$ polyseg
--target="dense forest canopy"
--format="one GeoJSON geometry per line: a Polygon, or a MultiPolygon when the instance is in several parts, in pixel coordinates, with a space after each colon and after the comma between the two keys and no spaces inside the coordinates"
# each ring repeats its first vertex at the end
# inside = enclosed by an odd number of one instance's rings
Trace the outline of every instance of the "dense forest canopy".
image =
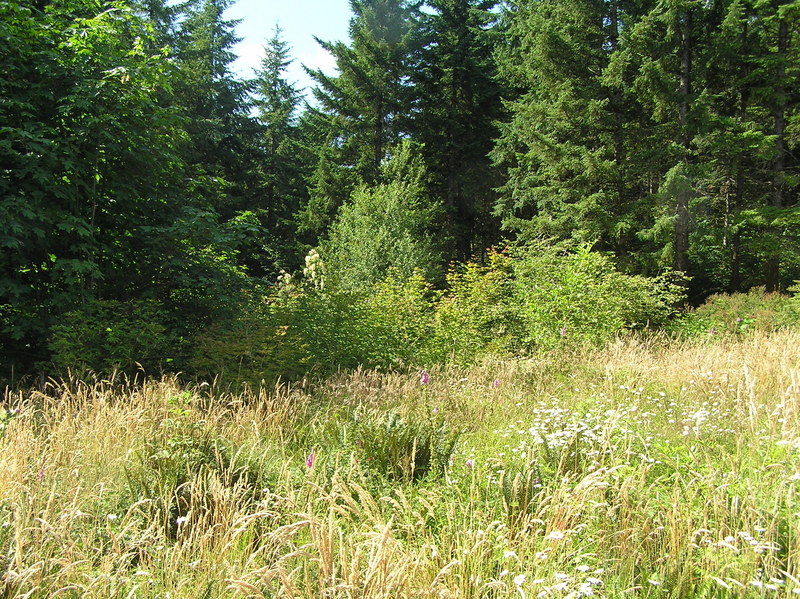
{"type": "MultiPolygon", "coordinates": [[[[311,106],[284,76],[292,54],[279,29],[265,33],[265,57],[253,80],[242,79],[232,69],[236,22],[224,19],[229,0],[189,0],[178,4],[155,0],[1,0],[0,5],[0,341],[4,378],[81,363],[94,368],[131,365],[212,373],[224,355],[275,359],[275,347],[302,323],[318,343],[360,343],[357,336],[326,339],[312,317],[324,308],[344,322],[367,293],[369,313],[408,318],[415,298],[434,302],[440,326],[465,298],[452,290],[508,285],[508,297],[530,297],[543,287],[523,282],[532,271],[546,278],[547,269],[528,254],[496,253],[491,248],[547,242],[558,265],[627,277],[626,290],[668,271],[685,274],[690,302],[719,291],[784,290],[800,277],[800,1],[784,0],[353,0],[348,42],[318,42],[336,58],[337,75],[309,71],[316,84],[311,106]]],[[[312,342],[304,337],[277,360],[304,369],[312,342]]],[[[513,323],[539,323],[530,312],[514,316],[513,323]]],[[[502,316],[493,314],[490,328],[494,339],[502,316]]]]}

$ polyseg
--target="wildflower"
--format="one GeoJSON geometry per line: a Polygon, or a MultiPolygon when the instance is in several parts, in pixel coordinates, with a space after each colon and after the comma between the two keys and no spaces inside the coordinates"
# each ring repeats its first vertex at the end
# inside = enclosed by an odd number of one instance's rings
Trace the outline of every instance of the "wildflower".
{"type": "Polygon", "coordinates": [[[188,521],[188,517],[186,516],[181,516],[176,519],[176,523],[179,527],[180,526],[184,524],[188,521]]]}
{"type": "Polygon", "coordinates": [[[427,370],[422,370],[420,377],[420,382],[426,386],[429,382],[429,374],[427,370]]]}
{"type": "Polygon", "coordinates": [[[309,469],[313,467],[314,462],[315,458],[315,454],[313,450],[312,450],[307,457],[305,461],[305,464],[309,469]]]}
{"type": "Polygon", "coordinates": [[[519,587],[520,586],[524,583],[526,579],[526,575],[522,574],[518,574],[520,575],[515,576],[513,580],[514,584],[519,587]]]}
{"type": "Polygon", "coordinates": [[[560,335],[562,338],[566,337],[567,329],[567,327],[565,326],[561,328],[560,335]]]}
{"type": "Polygon", "coordinates": [[[503,554],[504,559],[518,558],[517,557],[517,555],[515,551],[511,550],[505,550],[503,554]]]}
{"type": "Polygon", "coordinates": [[[432,411],[434,415],[435,414],[438,414],[439,410],[438,407],[434,407],[432,411]]]}
{"type": "Polygon", "coordinates": [[[475,465],[475,463],[473,459],[467,459],[464,466],[471,470],[473,470],[475,465]]]}
{"type": "Polygon", "coordinates": [[[547,538],[550,539],[555,540],[559,540],[563,539],[565,535],[564,534],[563,532],[557,530],[553,530],[548,536],[547,538]]]}
{"type": "Polygon", "coordinates": [[[495,379],[493,383],[493,388],[497,389],[498,388],[500,387],[501,383],[500,379],[495,379]]]}

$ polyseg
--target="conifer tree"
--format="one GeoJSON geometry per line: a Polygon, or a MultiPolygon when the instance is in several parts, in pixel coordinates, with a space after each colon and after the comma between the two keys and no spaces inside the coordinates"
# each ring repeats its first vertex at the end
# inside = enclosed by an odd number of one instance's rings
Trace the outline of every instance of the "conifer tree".
{"type": "Polygon", "coordinates": [[[311,222],[319,222],[314,233],[321,234],[338,207],[358,183],[372,184],[380,180],[380,166],[388,151],[407,130],[409,107],[408,63],[415,25],[415,5],[405,0],[351,0],[350,44],[318,41],[336,60],[338,75],[328,76],[320,70],[308,71],[319,87],[313,91],[319,106],[311,109],[305,120],[309,127],[315,129],[320,145],[317,151],[319,167],[311,182],[312,198],[304,219],[306,228],[312,228],[311,222]],[[344,180],[339,176],[342,168],[348,173],[344,180]],[[324,196],[331,189],[336,190],[333,197],[324,196]],[[318,210],[328,210],[326,215],[318,210]]]}
{"type": "Polygon", "coordinates": [[[249,94],[252,84],[234,77],[231,66],[236,57],[232,47],[241,40],[234,33],[238,21],[224,20],[224,13],[232,0],[190,0],[183,7],[184,13],[177,36],[175,55],[180,74],[175,81],[176,100],[184,111],[189,142],[185,146],[186,160],[193,170],[191,177],[197,193],[211,199],[211,206],[229,217],[242,209],[256,185],[253,163],[257,158],[257,128],[249,113],[251,106],[249,94]]]}
{"type": "Polygon", "coordinates": [[[274,33],[265,46],[263,58],[255,80],[255,105],[258,111],[258,120],[261,127],[260,148],[263,155],[258,165],[260,191],[257,202],[249,208],[256,213],[262,225],[266,237],[250,257],[251,262],[269,262],[283,268],[289,268],[292,257],[299,253],[295,245],[295,230],[294,217],[306,197],[304,156],[301,142],[297,113],[301,100],[301,94],[294,85],[286,79],[286,72],[291,63],[288,44],[283,38],[281,29],[277,26],[274,33]]]}
{"type": "Polygon", "coordinates": [[[412,80],[415,85],[414,119],[412,129],[415,140],[423,144],[423,153],[431,179],[429,190],[444,204],[448,235],[452,241],[451,259],[467,260],[475,253],[482,251],[496,240],[498,225],[492,217],[495,195],[493,188],[499,186],[499,178],[488,157],[497,133],[495,123],[501,112],[501,87],[497,80],[496,66],[493,54],[499,40],[495,0],[428,0],[427,5],[432,11],[427,11],[422,18],[422,32],[412,80]]]}
{"type": "Polygon", "coordinates": [[[519,96],[507,102],[509,118],[502,124],[493,159],[507,174],[496,209],[506,228],[517,229],[524,235],[540,235],[596,241],[608,249],[621,249],[618,241],[629,228],[636,186],[624,169],[628,142],[625,137],[622,100],[608,80],[608,70],[612,54],[617,51],[619,32],[624,15],[617,1],[579,0],[513,1],[507,14],[507,39],[502,47],[500,69],[506,84],[519,91],[519,96]]]}

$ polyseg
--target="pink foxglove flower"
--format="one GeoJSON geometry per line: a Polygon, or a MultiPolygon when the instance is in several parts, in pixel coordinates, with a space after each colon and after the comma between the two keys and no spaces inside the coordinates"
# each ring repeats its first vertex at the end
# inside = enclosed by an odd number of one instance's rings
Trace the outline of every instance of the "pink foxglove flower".
{"type": "Polygon", "coordinates": [[[315,458],[315,454],[313,450],[312,450],[306,459],[305,463],[306,465],[309,469],[313,467],[314,462],[315,458]]]}

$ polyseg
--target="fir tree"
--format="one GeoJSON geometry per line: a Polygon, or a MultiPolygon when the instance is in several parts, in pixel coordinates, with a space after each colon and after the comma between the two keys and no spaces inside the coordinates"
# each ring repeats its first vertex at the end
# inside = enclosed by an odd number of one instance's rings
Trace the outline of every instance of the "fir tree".
{"type": "Polygon", "coordinates": [[[498,226],[491,214],[495,199],[493,188],[499,185],[499,178],[488,157],[497,133],[495,122],[501,111],[501,87],[498,83],[493,53],[500,38],[497,29],[496,0],[430,0],[426,3],[432,11],[423,16],[420,49],[412,78],[415,85],[415,117],[412,130],[415,139],[423,144],[423,154],[431,176],[430,190],[444,204],[448,235],[452,241],[451,259],[466,260],[496,241],[498,226]]]}

